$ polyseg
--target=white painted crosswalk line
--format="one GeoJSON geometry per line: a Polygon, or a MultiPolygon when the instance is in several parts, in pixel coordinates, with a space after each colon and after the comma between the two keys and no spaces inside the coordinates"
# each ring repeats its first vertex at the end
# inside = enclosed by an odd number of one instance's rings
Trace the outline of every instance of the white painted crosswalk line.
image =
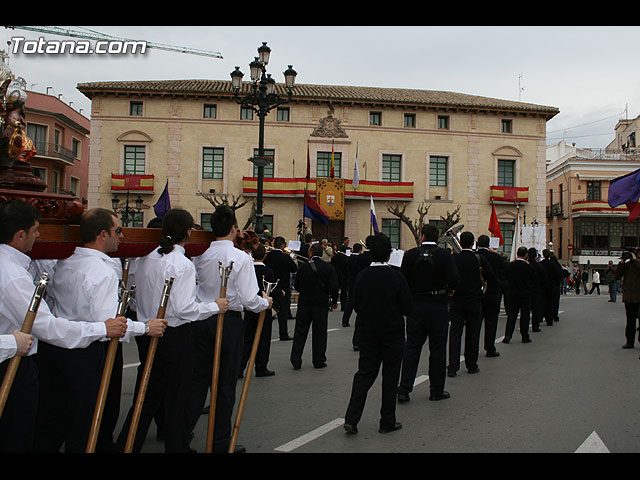
{"type": "Polygon", "coordinates": [[[600,438],[594,430],[574,453],[611,453],[604,443],[600,438]]]}
{"type": "Polygon", "coordinates": [[[276,451],[285,452],[285,453],[290,452],[299,447],[316,439],[334,429],[344,424],[344,418],[338,418],[324,425],[281,446],[275,448],[276,451]]]}

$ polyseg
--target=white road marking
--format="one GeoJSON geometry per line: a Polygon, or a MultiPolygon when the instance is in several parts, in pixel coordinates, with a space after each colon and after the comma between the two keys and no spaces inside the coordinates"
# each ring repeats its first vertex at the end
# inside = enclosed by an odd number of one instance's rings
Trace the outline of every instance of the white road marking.
{"type": "Polygon", "coordinates": [[[611,453],[594,430],[574,453],[611,453]]]}
{"type": "Polygon", "coordinates": [[[344,418],[338,418],[324,425],[281,446],[275,448],[276,451],[285,452],[290,452],[312,441],[344,424],[344,418]]]}

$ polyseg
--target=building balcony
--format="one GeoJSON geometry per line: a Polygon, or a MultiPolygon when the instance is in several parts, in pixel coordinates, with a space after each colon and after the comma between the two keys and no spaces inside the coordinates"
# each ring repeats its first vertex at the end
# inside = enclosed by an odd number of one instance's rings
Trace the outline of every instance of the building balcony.
{"type": "MultiPolygon", "coordinates": [[[[409,201],[413,200],[414,182],[408,182],[360,181],[357,189],[353,188],[352,180],[343,178],[345,186],[345,199],[368,199],[373,196],[374,200],[409,201]]],[[[268,197],[303,197],[305,189],[314,195],[316,189],[316,178],[311,178],[307,183],[305,178],[263,178],[263,196],[268,197]]],[[[251,196],[257,195],[257,177],[243,177],[243,188],[242,195],[251,196]]]]}
{"type": "Polygon", "coordinates": [[[528,202],[529,187],[518,187],[496,186],[490,186],[490,201],[499,204],[519,204],[528,202]]]}
{"type": "Polygon", "coordinates": [[[112,174],[111,183],[111,192],[124,192],[128,191],[132,194],[154,194],[154,175],[141,175],[119,174],[112,174]]]}
{"type": "Polygon", "coordinates": [[[45,142],[35,142],[36,153],[36,157],[44,158],[56,161],[61,163],[64,165],[73,166],[76,158],[72,150],[63,147],[58,144],[45,142]]]}
{"type": "Polygon", "coordinates": [[[583,200],[572,201],[571,211],[572,217],[581,216],[621,215],[628,215],[628,211],[625,205],[623,205],[613,208],[609,205],[607,201],[583,200]]]}

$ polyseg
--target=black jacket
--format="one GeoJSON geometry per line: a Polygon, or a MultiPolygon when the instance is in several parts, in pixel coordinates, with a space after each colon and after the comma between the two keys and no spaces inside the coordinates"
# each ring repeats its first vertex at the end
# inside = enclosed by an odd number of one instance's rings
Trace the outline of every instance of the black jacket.
{"type": "Polygon", "coordinates": [[[506,273],[506,266],[507,264],[499,254],[484,248],[478,248],[477,254],[487,259],[496,277],[491,277],[487,278],[487,289],[485,293],[486,296],[495,295],[499,295],[501,291],[500,283],[504,281],[506,273]]]}
{"type": "Polygon", "coordinates": [[[530,264],[523,260],[517,259],[507,264],[506,274],[509,287],[509,292],[510,296],[517,297],[530,296],[535,286],[535,274],[530,264]]]}
{"type": "Polygon", "coordinates": [[[333,265],[336,271],[339,281],[340,285],[346,285],[348,276],[347,269],[347,264],[348,256],[342,252],[337,252],[332,258],[330,263],[333,265]]]}
{"type": "Polygon", "coordinates": [[[459,280],[459,275],[457,267],[449,250],[440,248],[436,244],[431,245],[423,244],[422,246],[409,249],[404,255],[400,269],[408,284],[414,301],[439,301],[447,303],[447,294],[432,295],[432,292],[443,290],[454,290],[458,288],[459,280]],[[422,254],[425,250],[432,254],[433,263],[421,258],[422,254]]]}
{"type": "Polygon", "coordinates": [[[463,250],[453,256],[457,266],[460,277],[459,285],[452,298],[454,303],[461,303],[478,300],[482,300],[482,280],[480,274],[480,265],[482,265],[482,275],[487,283],[497,282],[497,278],[491,266],[486,258],[470,250],[463,250]]]}
{"type": "Polygon", "coordinates": [[[286,291],[290,291],[290,274],[296,272],[297,268],[296,264],[290,256],[278,249],[270,250],[263,263],[272,270],[278,280],[278,288],[286,291]]]}
{"type": "Polygon", "coordinates": [[[333,266],[328,262],[322,261],[320,257],[312,257],[309,262],[300,263],[294,282],[294,287],[299,293],[298,306],[309,306],[328,307],[330,298],[333,304],[337,303],[338,291],[339,286],[337,275],[333,266]],[[312,261],[317,269],[316,273],[312,268],[312,261]]]}

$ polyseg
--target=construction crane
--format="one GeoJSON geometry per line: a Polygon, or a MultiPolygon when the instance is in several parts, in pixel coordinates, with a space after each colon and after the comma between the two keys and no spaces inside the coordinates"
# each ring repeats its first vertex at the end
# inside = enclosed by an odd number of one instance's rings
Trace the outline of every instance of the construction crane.
{"type": "MultiPolygon", "coordinates": [[[[84,32],[58,27],[48,26],[7,26],[4,28],[27,30],[47,34],[52,34],[56,35],[102,41],[142,41],[126,38],[113,36],[89,30],[84,32]]],[[[215,52],[187,47],[169,45],[145,41],[147,47],[176,52],[218,58],[223,58],[220,52],[215,52]]]]}

